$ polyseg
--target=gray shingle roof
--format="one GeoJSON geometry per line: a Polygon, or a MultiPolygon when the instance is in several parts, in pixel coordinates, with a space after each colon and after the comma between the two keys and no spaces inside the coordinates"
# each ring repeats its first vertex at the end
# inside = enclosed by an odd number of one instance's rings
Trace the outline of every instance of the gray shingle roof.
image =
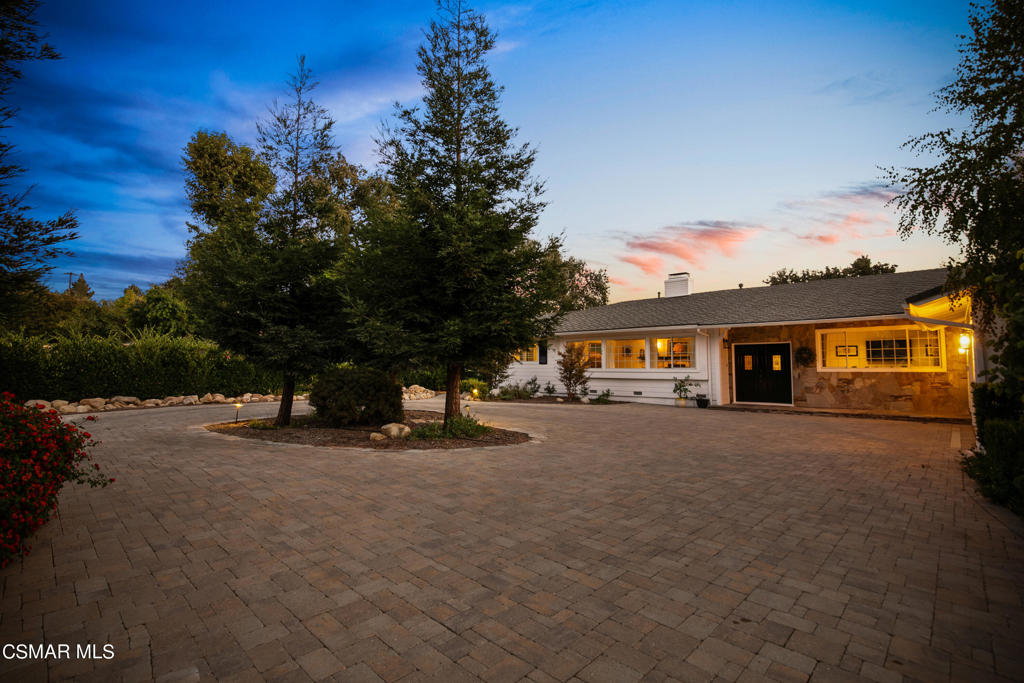
{"type": "Polygon", "coordinates": [[[565,316],[556,331],[562,333],[688,325],[698,326],[723,326],[739,324],[821,320],[892,315],[902,315],[907,299],[942,286],[946,278],[946,269],[934,269],[781,285],[694,293],[683,296],[627,301],[570,313],[565,316]]]}

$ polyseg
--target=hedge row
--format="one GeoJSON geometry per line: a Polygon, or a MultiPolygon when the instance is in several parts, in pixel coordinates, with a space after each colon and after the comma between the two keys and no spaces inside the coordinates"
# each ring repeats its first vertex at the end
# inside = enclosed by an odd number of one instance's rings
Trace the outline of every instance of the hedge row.
{"type": "Polygon", "coordinates": [[[44,338],[27,336],[17,333],[0,334],[0,391],[9,391],[20,399],[75,400],[87,397],[106,397],[121,395],[156,398],[172,395],[219,393],[230,396],[247,392],[262,393],[280,393],[281,375],[267,371],[242,358],[223,351],[214,343],[203,340],[150,333],[138,335],[128,342],[119,339],[81,335],[69,335],[48,343],[44,338]]]}

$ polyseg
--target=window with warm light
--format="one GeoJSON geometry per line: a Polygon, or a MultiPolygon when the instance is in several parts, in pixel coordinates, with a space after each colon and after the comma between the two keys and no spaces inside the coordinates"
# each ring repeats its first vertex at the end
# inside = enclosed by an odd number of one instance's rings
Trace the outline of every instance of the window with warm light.
{"type": "Polygon", "coordinates": [[[586,359],[586,367],[590,369],[598,369],[602,368],[602,342],[598,339],[578,342],[570,342],[569,345],[574,346],[582,345],[586,359]]]}
{"type": "Polygon", "coordinates": [[[909,326],[905,327],[875,327],[817,330],[819,370],[869,370],[935,371],[944,369],[943,337],[940,331],[909,326]]]}
{"type": "Polygon", "coordinates": [[[646,368],[646,361],[645,339],[637,339],[623,340],[617,339],[606,340],[610,368],[646,368]]]}
{"type": "Polygon", "coordinates": [[[675,337],[673,338],[658,338],[654,340],[654,350],[657,368],[694,368],[694,355],[695,337],[675,337]]]}
{"type": "Polygon", "coordinates": [[[538,359],[538,345],[535,344],[531,346],[521,349],[514,354],[514,358],[518,361],[523,362],[536,362],[538,359]]]}

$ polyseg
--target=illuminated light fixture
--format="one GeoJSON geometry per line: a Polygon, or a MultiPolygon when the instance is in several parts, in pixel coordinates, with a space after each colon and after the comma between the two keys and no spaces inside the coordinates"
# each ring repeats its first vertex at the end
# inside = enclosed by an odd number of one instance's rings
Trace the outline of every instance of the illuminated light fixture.
{"type": "Polygon", "coordinates": [[[244,404],[240,403],[235,403],[233,404],[236,408],[236,413],[234,422],[236,423],[238,422],[238,418],[239,410],[242,406],[244,404]]]}
{"type": "Polygon", "coordinates": [[[666,341],[663,339],[658,339],[657,342],[657,348],[659,353],[664,353],[664,352],[666,348],[666,341]]]}
{"type": "Polygon", "coordinates": [[[966,333],[960,335],[959,340],[959,354],[966,354],[970,347],[971,339],[970,335],[966,333]]]}
{"type": "Polygon", "coordinates": [[[473,388],[472,393],[474,397],[478,397],[479,393],[479,392],[478,388],[473,388]]]}

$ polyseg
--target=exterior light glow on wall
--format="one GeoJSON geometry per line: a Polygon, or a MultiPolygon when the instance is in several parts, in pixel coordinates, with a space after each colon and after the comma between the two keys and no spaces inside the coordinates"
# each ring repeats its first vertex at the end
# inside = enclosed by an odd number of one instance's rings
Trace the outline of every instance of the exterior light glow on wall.
{"type": "Polygon", "coordinates": [[[959,354],[966,354],[970,347],[971,339],[969,334],[965,333],[960,335],[959,340],[959,354]]]}

